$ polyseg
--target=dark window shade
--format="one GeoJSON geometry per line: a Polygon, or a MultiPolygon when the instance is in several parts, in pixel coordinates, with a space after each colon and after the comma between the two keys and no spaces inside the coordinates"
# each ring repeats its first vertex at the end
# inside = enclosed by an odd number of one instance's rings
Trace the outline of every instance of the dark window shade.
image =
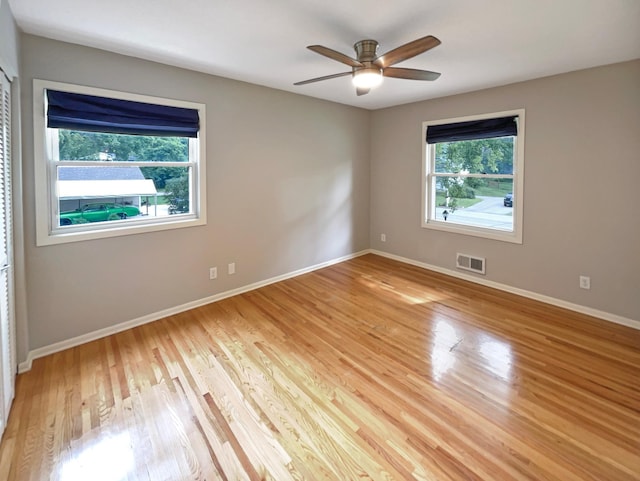
{"type": "Polygon", "coordinates": [[[517,116],[487,119],[447,124],[428,126],[427,130],[426,139],[427,143],[431,144],[445,142],[481,139],[517,135],[517,116]]]}
{"type": "Polygon", "coordinates": [[[73,93],[47,90],[48,107],[47,114],[47,126],[53,128],[123,134],[161,136],[197,137],[199,129],[199,118],[198,111],[194,109],[175,107],[73,93]]]}

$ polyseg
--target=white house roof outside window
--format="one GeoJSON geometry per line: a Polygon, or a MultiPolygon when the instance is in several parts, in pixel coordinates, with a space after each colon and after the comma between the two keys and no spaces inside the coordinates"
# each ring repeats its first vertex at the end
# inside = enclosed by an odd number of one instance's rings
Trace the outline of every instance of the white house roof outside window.
{"type": "Polygon", "coordinates": [[[157,192],[153,180],[145,178],[139,167],[120,167],[116,168],[110,167],[61,166],[58,170],[58,190],[60,199],[68,199],[143,196],[156,196],[157,192]]]}

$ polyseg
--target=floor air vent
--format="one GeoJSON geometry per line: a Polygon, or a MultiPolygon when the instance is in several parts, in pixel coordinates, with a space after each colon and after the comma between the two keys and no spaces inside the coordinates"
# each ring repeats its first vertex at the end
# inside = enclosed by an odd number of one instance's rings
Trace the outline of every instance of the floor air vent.
{"type": "Polygon", "coordinates": [[[462,269],[474,272],[481,274],[485,274],[485,258],[474,257],[466,254],[457,253],[456,268],[462,269]]]}

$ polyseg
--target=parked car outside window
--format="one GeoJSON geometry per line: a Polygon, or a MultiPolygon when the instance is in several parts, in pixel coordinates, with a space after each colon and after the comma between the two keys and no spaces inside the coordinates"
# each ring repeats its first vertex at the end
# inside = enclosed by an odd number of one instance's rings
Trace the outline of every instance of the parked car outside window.
{"type": "Polygon", "coordinates": [[[504,206],[507,207],[513,207],[513,193],[509,193],[505,195],[504,200],[504,206]]]}
{"type": "Polygon", "coordinates": [[[100,222],[125,219],[129,217],[134,217],[140,215],[140,210],[135,206],[115,204],[88,204],[73,211],[62,212],[59,217],[61,226],[91,222],[100,222]]]}

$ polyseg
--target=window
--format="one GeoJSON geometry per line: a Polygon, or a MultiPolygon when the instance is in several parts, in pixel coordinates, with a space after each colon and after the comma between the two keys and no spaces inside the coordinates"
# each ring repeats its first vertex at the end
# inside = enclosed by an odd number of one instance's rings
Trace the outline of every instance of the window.
{"type": "Polygon", "coordinates": [[[423,227],[433,229],[517,243],[522,243],[523,183],[524,163],[524,109],[513,111],[423,123],[424,146],[423,227]]]}
{"type": "Polygon", "coordinates": [[[34,80],[34,124],[36,191],[37,245],[46,245],[206,224],[204,139],[205,105],[39,80],[34,80]]]}

